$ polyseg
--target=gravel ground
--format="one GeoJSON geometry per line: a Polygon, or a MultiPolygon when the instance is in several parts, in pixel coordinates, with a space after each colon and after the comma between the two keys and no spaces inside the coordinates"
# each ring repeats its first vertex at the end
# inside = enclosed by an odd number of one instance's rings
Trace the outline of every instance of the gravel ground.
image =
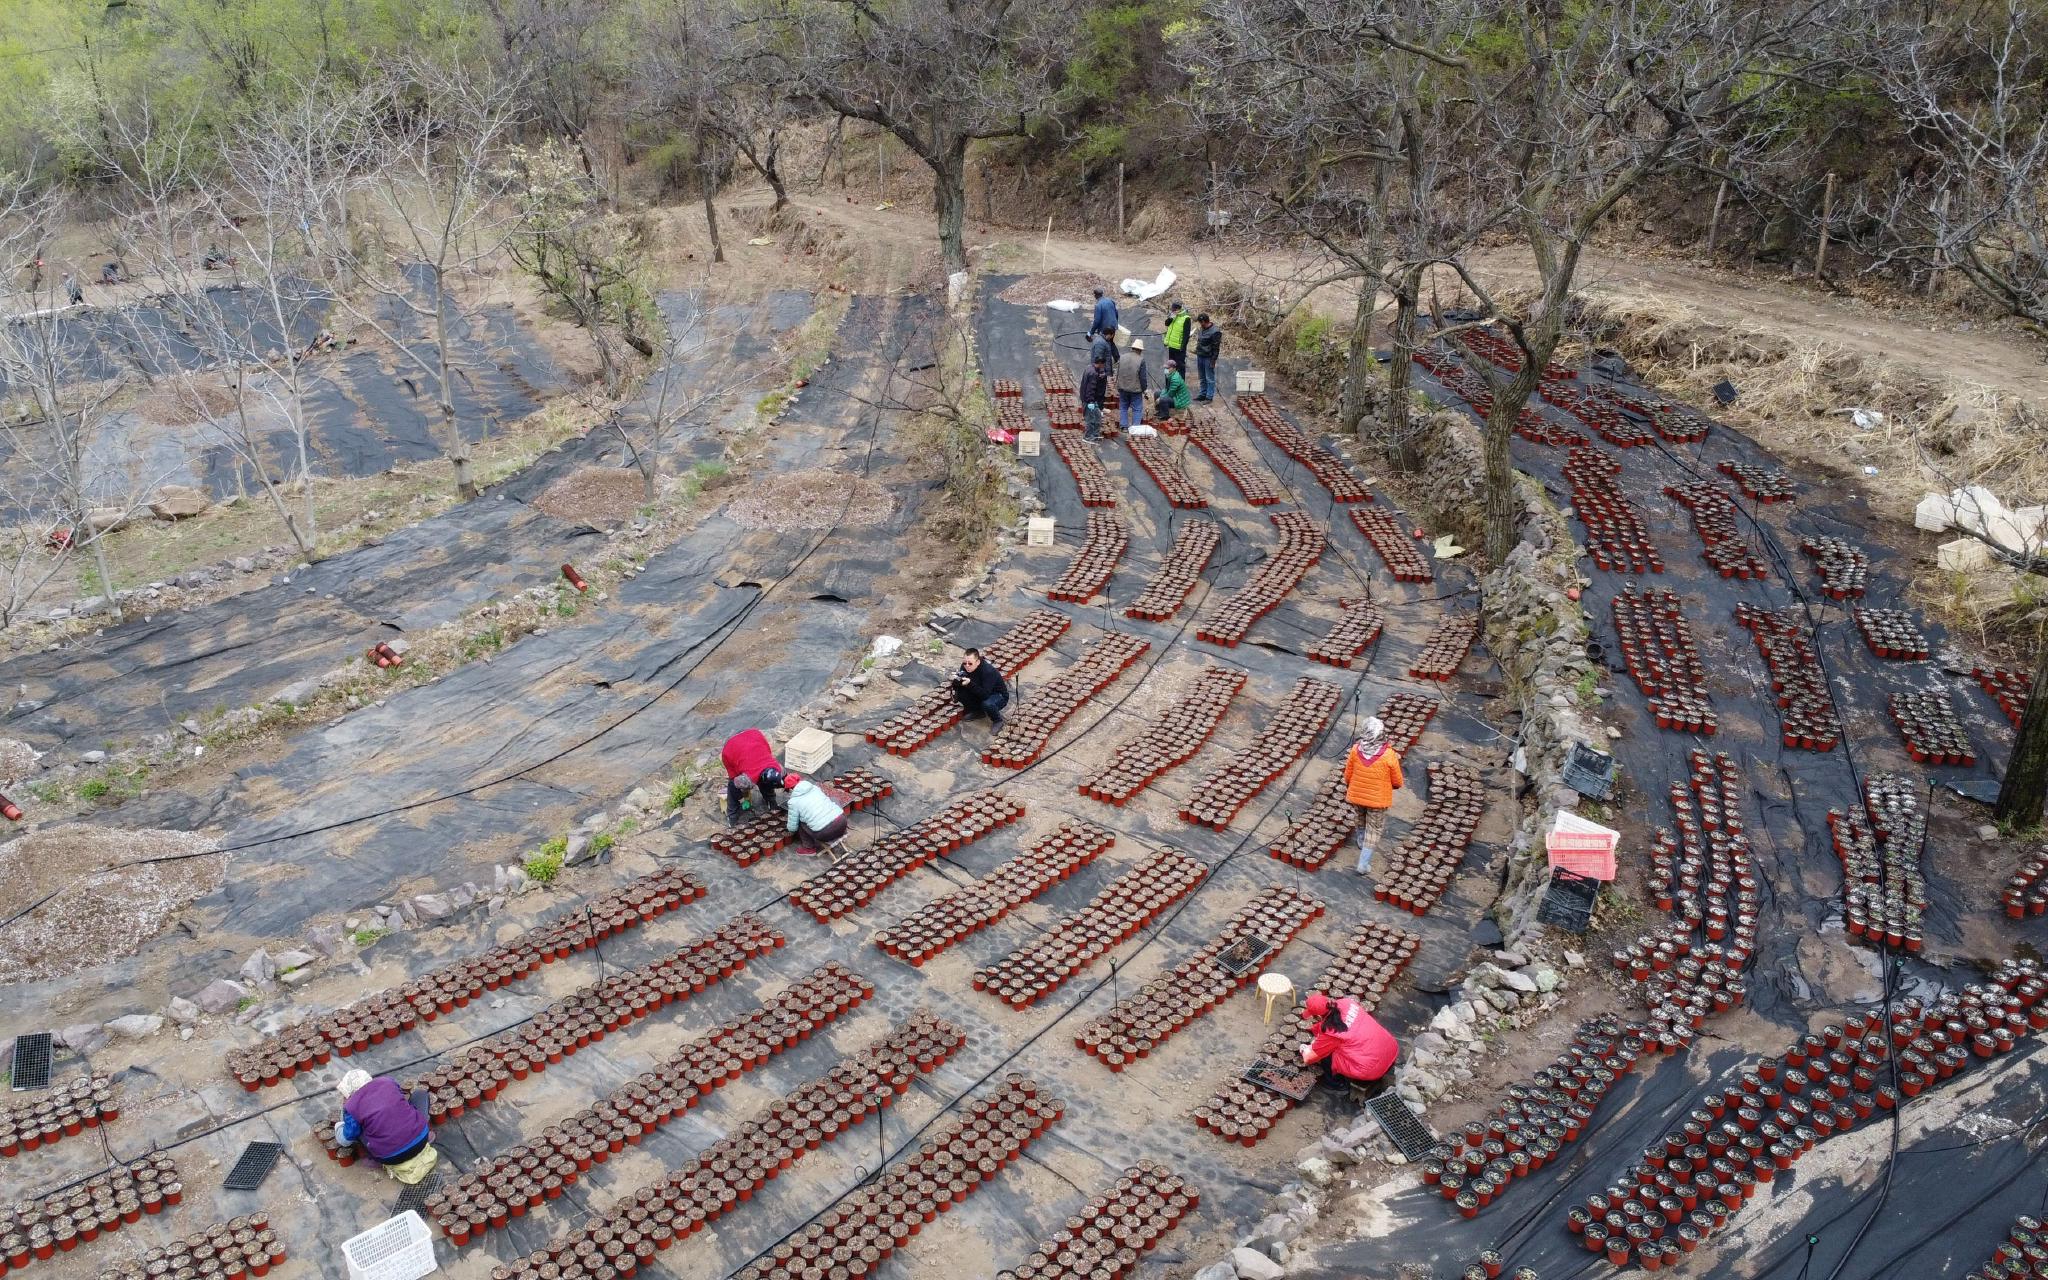
{"type": "Polygon", "coordinates": [[[1060,271],[1024,276],[997,295],[1004,301],[1015,305],[1042,306],[1053,300],[1066,299],[1080,303],[1085,307],[1092,305],[1092,289],[1096,287],[1111,288],[1110,281],[1085,271],[1060,271]]]}
{"type": "Polygon", "coordinates": [[[56,896],[0,930],[0,985],[57,977],[131,954],[186,903],[219,887],[223,879],[226,856],[198,857],[147,866],[129,866],[150,857],[205,852],[214,842],[197,834],[156,830],[127,830],[78,824],[28,832],[0,848],[0,921],[8,918],[56,890],[56,896]]]}
{"type": "Polygon", "coordinates": [[[830,471],[809,471],[775,476],[745,484],[726,508],[726,515],[742,527],[780,531],[873,525],[887,518],[894,509],[894,498],[875,481],[830,471]]]}
{"type": "Polygon", "coordinates": [[[621,524],[634,517],[645,503],[643,481],[638,470],[610,467],[585,467],[574,472],[550,486],[534,500],[533,506],[557,518],[607,525],[621,524]]]}
{"type": "Polygon", "coordinates": [[[11,786],[33,775],[37,770],[37,752],[27,744],[17,740],[0,738],[0,784],[11,786]]]}

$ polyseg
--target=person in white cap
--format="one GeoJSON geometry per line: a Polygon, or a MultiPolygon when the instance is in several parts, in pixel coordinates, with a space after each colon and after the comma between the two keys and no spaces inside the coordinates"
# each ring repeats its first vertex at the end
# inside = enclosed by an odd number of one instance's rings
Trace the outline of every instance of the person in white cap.
{"type": "Polygon", "coordinates": [[[1360,875],[1368,874],[1377,842],[1384,831],[1394,792],[1404,785],[1400,759],[1389,743],[1383,721],[1370,716],[1363,725],[1360,736],[1348,750],[1343,774],[1347,801],[1357,809],[1359,858],[1356,869],[1360,875]]]}
{"type": "Polygon", "coordinates": [[[1121,360],[1115,365],[1115,378],[1119,400],[1119,427],[1127,433],[1132,426],[1142,422],[1149,380],[1145,362],[1145,343],[1143,339],[1136,339],[1131,342],[1128,353],[1129,358],[1121,360]]]}
{"type": "Polygon", "coordinates": [[[431,1142],[429,1091],[424,1088],[415,1089],[409,1098],[397,1081],[388,1076],[372,1077],[367,1071],[356,1069],[346,1072],[336,1088],[343,1102],[343,1116],[336,1122],[335,1137],[339,1145],[359,1145],[364,1153],[385,1167],[390,1176],[409,1185],[423,1180],[439,1161],[431,1142]]]}

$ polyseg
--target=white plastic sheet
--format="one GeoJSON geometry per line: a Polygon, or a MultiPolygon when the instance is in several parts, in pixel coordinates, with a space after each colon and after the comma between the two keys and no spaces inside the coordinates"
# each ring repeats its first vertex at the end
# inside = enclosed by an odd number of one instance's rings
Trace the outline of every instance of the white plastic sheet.
{"type": "Polygon", "coordinates": [[[1121,292],[1142,301],[1147,301],[1164,293],[1172,287],[1177,279],[1177,275],[1171,267],[1162,267],[1155,280],[1148,282],[1135,278],[1126,278],[1121,283],[1121,292]]]}

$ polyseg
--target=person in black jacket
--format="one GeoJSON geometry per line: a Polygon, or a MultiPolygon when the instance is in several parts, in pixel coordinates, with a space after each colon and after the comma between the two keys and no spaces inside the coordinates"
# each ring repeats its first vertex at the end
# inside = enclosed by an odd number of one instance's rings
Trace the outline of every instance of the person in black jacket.
{"type": "Polygon", "coordinates": [[[1197,317],[1198,326],[1194,342],[1199,381],[1199,391],[1195,399],[1200,402],[1211,402],[1215,395],[1215,371],[1223,335],[1221,328],[1214,324],[1206,312],[1197,317]]]}
{"type": "Polygon", "coordinates": [[[1000,731],[1003,724],[1002,709],[1009,703],[1010,695],[1004,676],[975,647],[966,651],[952,686],[954,696],[963,708],[967,719],[976,719],[986,714],[994,730],[1000,731]]]}
{"type": "Polygon", "coordinates": [[[1102,409],[1107,397],[1109,382],[1107,369],[1103,360],[1099,358],[1091,362],[1089,370],[1083,374],[1079,384],[1078,397],[1084,411],[1085,439],[1098,442],[1102,437],[1102,409]]]}

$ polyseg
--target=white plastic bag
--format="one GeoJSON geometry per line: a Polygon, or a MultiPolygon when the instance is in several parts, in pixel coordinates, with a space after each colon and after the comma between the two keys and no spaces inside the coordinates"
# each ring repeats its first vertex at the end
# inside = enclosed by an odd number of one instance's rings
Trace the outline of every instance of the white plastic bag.
{"type": "Polygon", "coordinates": [[[1126,278],[1121,283],[1121,291],[1125,294],[1136,298],[1141,301],[1146,301],[1161,295],[1171,288],[1177,279],[1177,275],[1171,267],[1162,267],[1155,281],[1148,282],[1135,278],[1126,278]]]}

